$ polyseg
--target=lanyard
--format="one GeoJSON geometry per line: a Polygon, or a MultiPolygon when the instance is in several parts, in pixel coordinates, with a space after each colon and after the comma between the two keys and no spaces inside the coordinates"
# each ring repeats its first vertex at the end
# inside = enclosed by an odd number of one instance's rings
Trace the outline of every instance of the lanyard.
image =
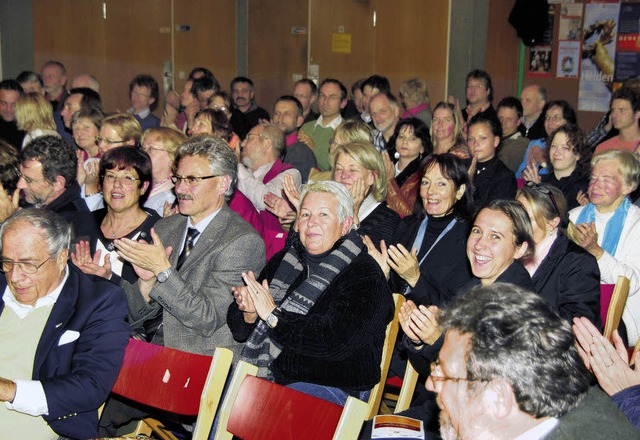
{"type": "MultiPolygon", "coordinates": [[[[443,231],[439,235],[431,246],[417,264],[421,266],[424,261],[433,249],[444,236],[456,225],[457,219],[453,218],[449,223],[443,231]]],[[[425,235],[428,222],[428,216],[425,216],[425,219],[422,221],[415,239],[412,248],[417,248],[419,252],[419,250],[425,235]]],[[[404,292],[405,295],[409,293],[412,289],[409,285],[407,285],[404,292]]]]}

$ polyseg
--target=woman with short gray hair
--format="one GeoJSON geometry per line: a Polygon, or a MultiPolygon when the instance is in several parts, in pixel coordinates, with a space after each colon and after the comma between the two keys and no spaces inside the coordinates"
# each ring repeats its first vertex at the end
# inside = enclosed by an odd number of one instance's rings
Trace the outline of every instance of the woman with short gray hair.
{"type": "Polygon", "coordinates": [[[367,400],[370,390],[380,379],[380,364],[387,323],[392,319],[394,309],[392,296],[383,273],[377,263],[367,252],[359,236],[353,228],[353,198],[345,186],[336,182],[323,181],[304,185],[298,217],[299,234],[291,233],[287,246],[271,259],[258,277],[251,272],[242,274],[247,286],[233,287],[235,301],[229,306],[227,321],[235,340],[246,343],[241,358],[258,366],[260,376],[301,391],[343,405],[349,395],[367,400]]]}

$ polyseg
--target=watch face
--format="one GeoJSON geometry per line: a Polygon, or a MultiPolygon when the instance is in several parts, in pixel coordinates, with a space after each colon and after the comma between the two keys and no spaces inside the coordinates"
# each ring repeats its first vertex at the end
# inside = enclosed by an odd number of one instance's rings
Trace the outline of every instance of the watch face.
{"type": "Polygon", "coordinates": [[[163,282],[164,282],[168,279],[169,275],[169,269],[168,269],[161,272],[157,275],[157,280],[162,283],[163,282]]]}

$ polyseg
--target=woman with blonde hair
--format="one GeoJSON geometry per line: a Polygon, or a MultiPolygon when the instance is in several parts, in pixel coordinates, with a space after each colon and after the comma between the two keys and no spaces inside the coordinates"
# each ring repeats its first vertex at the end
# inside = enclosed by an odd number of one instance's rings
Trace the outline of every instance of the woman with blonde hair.
{"type": "Polygon", "coordinates": [[[27,133],[23,141],[22,147],[35,138],[47,135],[59,136],[57,132],[51,105],[40,93],[30,92],[20,96],[16,102],[16,111],[15,115],[18,129],[27,133]]]}
{"type": "Polygon", "coordinates": [[[172,180],[174,163],[178,146],[188,138],[182,133],[175,129],[167,127],[154,127],[146,130],[141,138],[142,149],[150,156],[152,164],[152,185],[144,207],[155,210],[161,217],[166,207],[171,207],[175,200],[175,196],[173,191],[174,187],[172,180]]]}
{"type": "Polygon", "coordinates": [[[351,142],[340,146],[335,149],[332,164],[332,180],[341,183],[346,186],[354,197],[354,224],[358,226],[361,235],[368,235],[376,246],[380,245],[381,239],[390,244],[400,219],[397,213],[386,206],[387,185],[386,172],[381,156],[372,144],[365,142],[351,142]]]}
{"type": "Polygon", "coordinates": [[[446,102],[439,102],[434,109],[431,130],[431,134],[434,154],[451,153],[463,159],[469,159],[470,155],[469,150],[466,144],[462,130],[463,125],[459,118],[455,106],[446,102]]]}
{"type": "MultiPolygon", "coordinates": [[[[122,146],[126,146],[139,147],[142,135],[142,129],[140,124],[131,113],[116,113],[106,116],[103,120],[96,141],[101,155],[114,148],[122,146]]],[[[100,192],[99,171],[99,161],[92,161],[85,165],[86,176],[84,184],[83,191],[87,205],[92,212],[103,207],[102,196],[100,192]]]]}
{"type": "MultiPolygon", "coordinates": [[[[373,144],[373,133],[370,127],[360,119],[356,120],[347,120],[341,123],[336,129],[333,137],[330,141],[329,149],[330,161],[331,166],[334,162],[334,153],[337,147],[352,142],[361,142],[373,144]]],[[[314,181],[327,180],[332,180],[332,171],[320,171],[315,169],[310,171],[309,179],[314,181]]]]}
{"type": "Polygon", "coordinates": [[[432,120],[432,114],[429,105],[429,93],[425,82],[418,78],[413,78],[403,82],[400,87],[399,92],[399,98],[405,110],[400,119],[406,119],[414,117],[425,123],[427,127],[431,126],[432,120]]]}

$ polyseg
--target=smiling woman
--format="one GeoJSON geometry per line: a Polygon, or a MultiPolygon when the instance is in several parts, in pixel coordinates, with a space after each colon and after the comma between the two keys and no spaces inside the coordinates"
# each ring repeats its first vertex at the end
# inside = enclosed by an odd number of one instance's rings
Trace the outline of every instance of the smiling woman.
{"type": "Polygon", "coordinates": [[[471,269],[475,278],[462,288],[463,292],[479,284],[486,286],[498,282],[509,282],[530,290],[534,290],[529,274],[523,266],[519,259],[533,255],[535,248],[530,220],[523,206],[518,202],[511,200],[497,200],[490,203],[477,214],[472,226],[467,242],[467,256],[471,264],[471,269]]]}
{"type": "Polygon", "coordinates": [[[393,300],[383,273],[375,261],[368,255],[358,234],[351,229],[353,216],[353,198],[344,186],[335,182],[324,181],[306,185],[302,191],[299,219],[299,235],[291,234],[287,247],[271,258],[257,280],[251,272],[242,275],[247,286],[233,288],[235,301],[229,306],[227,321],[235,340],[246,343],[241,358],[258,366],[259,375],[308,393],[343,405],[350,394],[366,401],[370,390],[380,379],[380,362],[386,326],[393,314],[393,300]]]}

